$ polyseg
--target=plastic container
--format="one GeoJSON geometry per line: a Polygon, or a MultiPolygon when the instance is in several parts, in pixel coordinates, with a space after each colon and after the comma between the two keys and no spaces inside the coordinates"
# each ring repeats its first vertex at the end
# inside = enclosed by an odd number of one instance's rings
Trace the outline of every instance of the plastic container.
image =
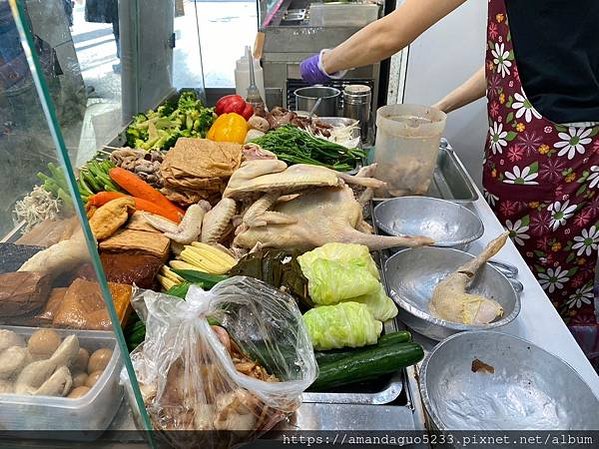
{"type": "MultiPolygon", "coordinates": [[[[101,348],[110,348],[113,352],[111,360],[96,383],[88,393],[80,398],[74,399],[62,397],[18,395],[10,394],[0,395],[0,427],[3,431],[14,430],[38,431],[55,430],[69,431],[69,436],[76,439],[78,431],[82,431],[82,438],[96,437],[110,425],[118,410],[123,397],[123,390],[119,384],[119,374],[122,364],[120,353],[113,333],[108,331],[83,331],[64,329],[54,329],[63,339],[70,335],[77,335],[80,346],[92,352],[101,348]],[[84,431],[94,431],[85,436],[84,431]]],[[[8,326],[1,326],[0,328],[14,331],[26,339],[41,328],[8,326]]]]}
{"type": "Polygon", "coordinates": [[[386,182],[387,186],[385,190],[377,192],[377,196],[381,197],[411,195],[421,195],[427,192],[431,183],[438,156],[440,141],[446,124],[446,114],[439,110],[425,106],[409,104],[387,105],[378,109],[376,121],[377,128],[374,161],[378,164],[376,177],[386,182]]]}
{"type": "MultiPolygon", "coordinates": [[[[250,82],[250,78],[248,60],[246,56],[243,56],[236,61],[235,78],[236,93],[244,98],[247,98],[247,92],[250,82]]],[[[255,81],[261,96],[264,101],[266,99],[264,83],[263,69],[262,68],[259,60],[254,59],[255,81]]]]}

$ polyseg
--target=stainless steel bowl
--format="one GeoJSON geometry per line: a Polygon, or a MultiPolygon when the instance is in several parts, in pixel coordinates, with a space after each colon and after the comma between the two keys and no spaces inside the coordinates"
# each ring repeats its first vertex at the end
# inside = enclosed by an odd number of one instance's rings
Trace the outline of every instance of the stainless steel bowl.
{"type": "Polygon", "coordinates": [[[498,301],[504,310],[504,315],[500,319],[485,325],[471,325],[456,323],[440,319],[432,315],[429,310],[429,305],[434,289],[440,281],[456,270],[460,266],[474,258],[471,254],[451,248],[422,247],[401,250],[387,260],[384,267],[384,273],[391,298],[403,309],[397,317],[415,331],[435,340],[441,340],[458,332],[495,328],[505,325],[514,320],[520,311],[520,299],[509,279],[492,265],[486,264],[478,273],[469,291],[498,301]]]}
{"type": "Polygon", "coordinates": [[[572,367],[559,358],[521,338],[498,332],[479,331],[454,335],[441,343],[424,359],[420,373],[420,385],[424,405],[435,427],[440,430],[553,430],[557,429],[580,430],[595,430],[599,421],[599,402],[590,388],[572,367]],[[472,363],[476,358],[493,367],[495,372],[472,371],[472,363]]]}
{"type": "Polygon", "coordinates": [[[374,212],[377,227],[389,235],[420,235],[429,237],[435,241],[435,246],[456,248],[464,250],[474,241],[480,238],[484,232],[483,223],[477,215],[465,207],[449,201],[430,197],[408,196],[386,200],[375,207],[374,212]]]}

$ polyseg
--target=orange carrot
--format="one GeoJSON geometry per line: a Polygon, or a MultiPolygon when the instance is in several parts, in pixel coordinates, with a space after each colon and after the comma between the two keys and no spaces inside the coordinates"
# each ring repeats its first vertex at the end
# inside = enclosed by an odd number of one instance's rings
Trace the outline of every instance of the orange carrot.
{"type": "MultiPolygon", "coordinates": [[[[181,214],[177,211],[167,210],[156,204],[141,198],[131,197],[135,202],[135,210],[141,210],[165,217],[177,223],[181,222],[181,214]]],[[[87,205],[90,206],[99,207],[115,199],[123,197],[128,197],[130,196],[117,192],[100,192],[89,198],[87,205]]]]}
{"type": "Polygon", "coordinates": [[[114,199],[126,196],[125,194],[118,192],[110,192],[104,191],[95,194],[88,199],[87,204],[89,206],[99,207],[114,199]]]}
{"type": "Polygon", "coordinates": [[[157,206],[166,211],[170,211],[174,214],[176,212],[184,216],[184,211],[176,206],[157,190],[133,173],[120,167],[116,167],[109,170],[109,175],[111,179],[130,194],[135,197],[143,199],[155,204],[157,206]]]}
{"type": "Polygon", "coordinates": [[[158,205],[147,200],[140,198],[134,197],[136,210],[141,210],[165,217],[166,218],[177,223],[181,222],[182,214],[178,210],[166,209],[158,205]]]}

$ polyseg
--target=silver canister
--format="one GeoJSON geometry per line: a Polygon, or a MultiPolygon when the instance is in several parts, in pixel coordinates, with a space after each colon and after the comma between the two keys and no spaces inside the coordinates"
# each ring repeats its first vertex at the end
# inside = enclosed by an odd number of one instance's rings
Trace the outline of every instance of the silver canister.
{"type": "Polygon", "coordinates": [[[294,91],[296,102],[296,111],[312,112],[318,116],[325,117],[334,117],[338,115],[338,101],[341,93],[338,89],[330,87],[329,86],[315,86],[299,88],[294,91]],[[314,109],[319,99],[321,100],[318,106],[314,109]]]}
{"type": "Polygon", "coordinates": [[[343,111],[344,117],[355,119],[360,122],[361,134],[361,141],[363,145],[370,145],[372,142],[372,127],[371,108],[372,92],[369,86],[358,84],[345,86],[343,93],[344,104],[343,111]]]}

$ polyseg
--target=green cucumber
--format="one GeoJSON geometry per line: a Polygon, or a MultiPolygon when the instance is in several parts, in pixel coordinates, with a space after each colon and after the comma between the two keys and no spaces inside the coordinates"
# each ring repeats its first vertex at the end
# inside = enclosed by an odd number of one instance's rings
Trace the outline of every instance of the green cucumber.
{"type": "Polygon", "coordinates": [[[193,270],[187,270],[171,269],[173,271],[187,281],[191,283],[197,283],[202,284],[204,289],[210,289],[218,283],[228,278],[227,276],[217,275],[210,274],[199,271],[193,270]]]}
{"type": "Polygon", "coordinates": [[[320,364],[333,362],[360,352],[367,351],[374,348],[393,344],[397,344],[411,341],[411,334],[407,331],[399,331],[387,334],[380,337],[376,345],[371,345],[361,348],[346,348],[337,350],[323,351],[315,351],[316,360],[320,366],[320,364]]]}
{"type": "Polygon", "coordinates": [[[365,351],[361,351],[330,363],[324,363],[319,366],[320,372],[318,377],[309,389],[313,391],[329,391],[333,388],[374,379],[386,374],[394,372],[419,362],[424,356],[424,352],[421,346],[412,342],[407,342],[391,345],[377,346],[365,351]]]}

